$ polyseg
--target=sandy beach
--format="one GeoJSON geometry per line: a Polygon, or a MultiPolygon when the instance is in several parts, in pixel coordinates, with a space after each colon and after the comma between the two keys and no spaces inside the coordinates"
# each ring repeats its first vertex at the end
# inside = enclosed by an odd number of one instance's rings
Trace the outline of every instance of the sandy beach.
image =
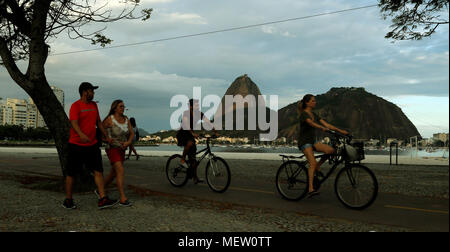
{"type": "MultiPolygon", "coordinates": [[[[228,159],[251,160],[251,159],[258,160],[281,160],[280,154],[287,154],[285,153],[250,153],[228,152],[217,152],[217,154],[224,158],[228,159]]],[[[449,162],[448,158],[430,157],[422,157],[398,156],[398,165],[439,165],[448,166],[449,162]]],[[[43,154],[57,154],[56,148],[18,147],[0,147],[0,152],[6,153],[43,154]]],[[[364,163],[384,164],[390,164],[390,159],[389,155],[366,155],[365,158],[364,163]]],[[[171,151],[147,150],[139,150],[140,155],[151,157],[166,157],[174,154],[177,152],[171,151]]],[[[395,157],[393,154],[392,159],[392,163],[395,164],[395,157]]],[[[293,156],[300,156],[300,154],[296,154],[293,156]]],[[[286,155],[292,155],[291,153],[286,155]]]]}

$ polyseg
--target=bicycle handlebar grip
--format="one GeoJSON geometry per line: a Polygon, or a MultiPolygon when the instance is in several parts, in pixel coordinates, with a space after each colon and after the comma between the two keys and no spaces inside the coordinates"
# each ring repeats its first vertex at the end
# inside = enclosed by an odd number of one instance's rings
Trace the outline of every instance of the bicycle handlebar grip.
{"type": "Polygon", "coordinates": [[[333,135],[338,137],[342,137],[346,139],[347,142],[351,142],[352,138],[353,140],[353,135],[351,134],[345,135],[340,133],[333,130],[329,130],[328,132],[333,135]]]}

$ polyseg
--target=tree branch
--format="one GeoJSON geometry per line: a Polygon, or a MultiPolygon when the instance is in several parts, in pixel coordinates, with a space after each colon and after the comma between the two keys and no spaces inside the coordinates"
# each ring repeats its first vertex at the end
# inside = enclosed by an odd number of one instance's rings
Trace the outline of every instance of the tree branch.
{"type": "Polygon", "coordinates": [[[441,15],[444,8],[448,10],[449,0],[380,0],[379,6],[381,10],[382,18],[387,19],[390,15],[392,18],[392,25],[390,26],[392,30],[386,34],[385,38],[391,38],[397,40],[419,40],[425,37],[431,36],[435,31],[439,25],[448,24],[450,20],[441,18],[441,15]]]}
{"type": "Polygon", "coordinates": [[[40,0],[33,3],[33,14],[31,26],[32,26],[32,32],[30,38],[30,48],[29,63],[27,73],[30,77],[31,81],[39,79],[45,78],[44,67],[46,60],[48,56],[48,50],[49,46],[45,42],[45,34],[47,18],[47,14],[50,7],[51,0],[40,0]]]}
{"type": "Polygon", "coordinates": [[[30,91],[31,90],[31,86],[25,75],[22,73],[16,64],[14,59],[12,55],[4,38],[0,37],[0,54],[2,61],[1,63],[4,65],[12,79],[21,87],[26,91],[30,91]]]}
{"type": "Polygon", "coordinates": [[[5,16],[5,18],[18,28],[20,32],[28,36],[31,34],[31,24],[26,18],[26,17],[24,9],[20,7],[16,1],[12,0],[5,0],[6,6],[10,7],[11,13],[8,13],[5,8],[5,10],[0,10],[1,14],[5,16]]]}
{"type": "MultiPolygon", "coordinates": [[[[143,9],[139,15],[134,16],[133,14],[139,6],[139,0],[115,0],[124,3],[124,8],[117,11],[107,7],[111,1],[103,1],[98,5],[96,0],[0,0],[0,37],[3,37],[15,60],[22,60],[31,59],[29,67],[38,63],[44,63],[48,55],[49,48],[45,44],[48,39],[55,38],[64,31],[68,32],[69,38],[75,39],[80,38],[90,41],[93,44],[99,44],[103,46],[112,42],[112,40],[103,35],[102,31],[106,29],[106,24],[112,22],[124,19],[141,19],[144,21],[150,18],[152,9],[143,9]],[[93,31],[84,28],[93,23],[104,23],[105,27],[97,29],[93,31]]],[[[43,73],[43,65],[42,68],[33,70],[29,69],[26,73],[43,73]]]]}

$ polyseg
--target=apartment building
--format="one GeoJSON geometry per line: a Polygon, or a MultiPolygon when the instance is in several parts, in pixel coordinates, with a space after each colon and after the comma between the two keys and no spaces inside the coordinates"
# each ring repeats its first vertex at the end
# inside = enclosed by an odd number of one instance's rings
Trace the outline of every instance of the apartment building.
{"type": "Polygon", "coordinates": [[[28,110],[29,108],[28,103],[24,100],[12,98],[7,98],[6,101],[6,106],[11,108],[12,110],[12,124],[15,125],[21,125],[27,127],[29,126],[28,121],[28,110]]]}
{"type": "Polygon", "coordinates": [[[8,106],[0,101],[0,125],[11,124],[13,124],[13,111],[11,106],[8,106]]]}
{"type": "MultiPolygon", "coordinates": [[[[30,97],[28,101],[20,99],[10,98],[5,99],[7,100],[0,100],[0,125],[21,125],[28,128],[46,127],[44,120],[37,107],[30,97]]],[[[52,86],[52,89],[61,105],[64,107],[64,93],[62,89],[52,86]]]]}
{"type": "Polygon", "coordinates": [[[433,139],[435,140],[439,140],[445,143],[447,140],[448,142],[449,137],[449,134],[447,133],[435,133],[437,134],[433,134],[433,139]]]}

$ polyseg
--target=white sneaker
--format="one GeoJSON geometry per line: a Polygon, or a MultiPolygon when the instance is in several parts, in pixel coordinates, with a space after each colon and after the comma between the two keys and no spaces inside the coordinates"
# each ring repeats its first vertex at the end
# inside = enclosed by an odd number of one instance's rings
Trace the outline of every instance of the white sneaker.
{"type": "Polygon", "coordinates": [[[96,190],[95,188],[94,193],[97,197],[99,199],[100,199],[100,195],[97,188],[96,190]]]}
{"type": "Polygon", "coordinates": [[[182,166],[184,168],[188,169],[189,167],[186,162],[182,163],[180,160],[180,166],[182,166]]]}

